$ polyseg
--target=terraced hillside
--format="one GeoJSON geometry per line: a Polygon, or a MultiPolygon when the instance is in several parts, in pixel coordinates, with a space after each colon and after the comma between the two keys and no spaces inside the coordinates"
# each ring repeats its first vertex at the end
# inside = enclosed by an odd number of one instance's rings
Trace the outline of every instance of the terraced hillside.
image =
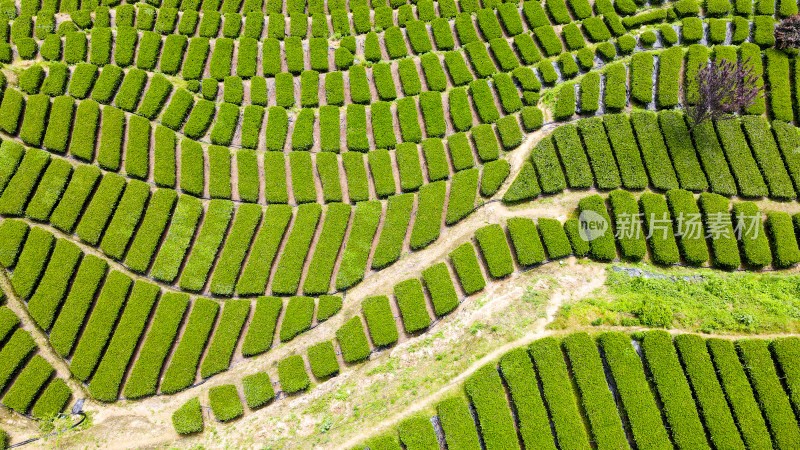
{"type": "Polygon", "coordinates": [[[25,441],[42,447],[137,446],[416,449],[461,448],[800,448],[797,338],[786,336],[799,331],[800,151],[800,71],[796,51],[775,48],[775,25],[799,11],[795,1],[495,0],[146,0],[5,0],[0,3],[0,448],[25,441]],[[712,61],[743,62],[765,94],[725,119],[694,124],[686,111],[701,100],[698,72],[712,61]],[[590,231],[586,216],[605,225],[590,231]]]}

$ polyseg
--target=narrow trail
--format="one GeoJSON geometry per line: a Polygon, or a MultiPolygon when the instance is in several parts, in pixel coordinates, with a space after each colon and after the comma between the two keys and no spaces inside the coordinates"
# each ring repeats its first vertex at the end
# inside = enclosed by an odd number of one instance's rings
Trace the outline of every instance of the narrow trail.
{"type": "Polygon", "coordinates": [[[56,371],[58,377],[63,379],[73,391],[73,395],[77,398],[85,397],[90,397],[86,386],[72,378],[69,363],[65,360],[52,348],[47,334],[38,327],[28,311],[27,306],[23,300],[19,299],[12,289],[10,280],[6,271],[0,271],[0,288],[6,296],[6,306],[14,312],[20,320],[19,327],[31,334],[38,348],[38,354],[42,356],[56,371]]]}
{"type": "Polygon", "coordinates": [[[394,426],[416,413],[433,407],[434,404],[448,396],[452,391],[456,389],[468,378],[479,369],[487,364],[497,361],[504,354],[512,350],[526,345],[541,338],[554,334],[554,332],[547,330],[547,326],[553,321],[558,310],[564,302],[574,297],[582,297],[603,285],[606,277],[603,275],[581,285],[577,290],[565,288],[560,289],[552,294],[546,306],[546,317],[538,320],[532,330],[519,338],[499,346],[473,363],[465,370],[450,380],[434,393],[426,397],[412,406],[386,420],[381,421],[381,426],[378,430],[371,428],[352,436],[341,445],[337,445],[337,448],[351,448],[371,437],[394,426]]]}

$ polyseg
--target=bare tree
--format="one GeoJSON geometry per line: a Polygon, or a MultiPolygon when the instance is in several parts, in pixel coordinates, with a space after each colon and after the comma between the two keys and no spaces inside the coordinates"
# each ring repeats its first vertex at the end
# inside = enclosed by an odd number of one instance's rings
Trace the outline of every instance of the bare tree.
{"type": "Polygon", "coordinates": [[[775,47],[778,49],[793,48],[800,48],[800,15],[794,15],[786,18],[775,28],[775,47]]]}
{"type": "Polygon", "coordinates": [[[698,95],[696,104],[688,108],[688,114],[692,128],[708,120],[718,120],[728,118],[732,114],[744,110],[753,104],[763,93],[763,86],[757,85],[758,78],[749,64],[750,58],[743,62],[731,62],[725,59],[715,61],[707,65],[701,65],[696,77],[698,84],[698,95]]]}

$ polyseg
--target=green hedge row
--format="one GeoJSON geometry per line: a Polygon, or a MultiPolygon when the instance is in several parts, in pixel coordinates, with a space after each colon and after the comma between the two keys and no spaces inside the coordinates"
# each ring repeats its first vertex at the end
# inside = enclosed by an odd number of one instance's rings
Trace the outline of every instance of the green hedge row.
{"type": "Polygon", "coordinates": [[[4,364],[0,371],[0,388],[5,389],[11,379],[18,371],[20,367],[28,357],[36,350],[36,345],[29,333],[21,328],[17,328],[0,351],[0,355],[3,358],[4,364]]]}
{"type": "Polygon", "coordinates": [[[717,447],[736,448],[745,448],[740,434],[735,424],[706,346],[705,340],[699,336],[686,334],[676,335],[674,341],[688,380],[697,401],[698,409],[712,441],[717,447]]]}
{"type": "Polygon", "coordinates": [[[275,394],[273,386],[268,374],[265,372],[259,372],[243,377],[242,382],[245,400],[249,408],[254,410],[264,406],[274,398],[275,394]]]}
{"type": "Polygon", "coordinates": [[[152,311],[154,305],[160,292],[159,286],[142,281],[137,281],[134,285],[110,342],[89,385],[89,389],[94,397],[106,402],[113,402],[117,400],[123,378],[152,311]]]}
{"type": "Polygon", "coordinates": [[[430,296],[433,306],[435,314],[440,317],[450,312],[458,305],[459,301],[449,270],[446,264],[442,262],[433,265],[422,271],[422,277],[426,288],[430,296]]]}
{"type": "Polygon", "coordinates": [[[189,295],[174,293],[165,293],[161,298],[157,306],[147,334],[123,390],[125,398],[135,399],[153,395],[157,392],[163,365],[172,346],[189,303],[189,295]]]}
{"type": "Polygon", "coordinates": [[[219,304],[209,299],[199,298],[195,300],[188,318],[184,332],[165,371],[161,385],[161,392],[168,394],[176,393],[191,386],[195,381],[197,371],[203,351],[206,347],[219,312],[219,304]]]}
{"type": "Polygon", "coordinates": [[[17,378],[6,392],[3,398],[4,405],[20,413],[25,414],[29,411],[32,406],[34,400],[54,373],[52,366],[40,355],[35,355],[20,372],[17,378]]]}
{"type": "Polygon", "coordinates": [[[33,406],[31,413],[34,417],[41,419],[50,419],[56,416],[64,410],[72,397],[72,391],[61,378],[53,378],[36,401],[33,406]]]}
{"type": "Polygon", "coordinates": [[[292,208],[287,205],[273,205],[268,207],[264,215],[264,222],[252,246],[251,254],[260,256],[249,258],[237,283],[236,292],[240,295],[259,295],[265,292],[271,268],[292,215],[292,208]]]}
{"type": "Polygon", "coordinates": [[[202,409],[197,396],[188,401],[172,414],[172,423],[176,432],[182,435],[187,435],[202,432],[204,428],[202,409]]]}
{"type": "Polygon", "coordinates": [[[596,344],[587,333],[580,332],[568,335],[563,339],[562,344],[569,360],[572,375],[576,383],[583,407],[588,417],[592,435],[598,447],[607,448],[625,447],[627,443],[622,422],[616,408],[615,400],[608,387],[602,360],[598,351],[596,344]]]}
{"type": "Polygon", "coordinates": [[[370,297],[362,301],[362,311],[368,327],[373,344],[377,347],[385,347],[393,344],[398,341],[399,336],[389,301],[388,296],[377,296],[370,297]]]}
{"type": "Polygon", "coordinates": [[[772,211],[767,214],[765,226],[770,239],[773,256],[772,265],[777,268],[784,268],[792,266],[800,261],[800,252],[794,230],[791,217],[786,213],[776,211],[772,211]]]}
{"type": "Polygon", "coordinates": [[[449,448],[477,448],[480,446],[478,434],[468,405],[463,397],[458,396],[440,402],[436,405],[436,409],[447,444],[449,448]]]}
{"type": "Polygon", "coordinates": [[[741,245],[742,255],[747,266],[755,268],[761,268],[772,263],[772,257],[768,240],[764,227],[763,218],[756,204],[752,202],[737,202],[733,204],[732,214],[735,226],[735,230],[738,234],[737,238],[741,245]]]}
{"type": "MultiPolygon", "coordinates": [[[[19,163],[18,167],[13,167],[17,164],[10,164],[7,170],[9,175],[13,173],[0,196],[0,213],[13,216],[19,216],[23,215],[29,200],[33,194],[37,184],[40,178],[49,164],[51,158],[47,152],[37,149],[29,149],[24,152],[24,155],[19,163]]],[[[17,160],[16,156],[12,159],[17,160]]],[[[16,153],[16,151],[11,150],[10,151],[16,153]]],[[[7,144],[10,146],[14,144],[7,144]]]]}
{"type": "Polygon", "coordinates": [[[446,185],[444,181],[440,181],[424,185],[419,192],[419,198],[415,222],[411,233],[410,244],[412,249],[416,250],[427,247],[430,243],[437,239],[441,230],[441,223],[446,191],[446,185]]]}
{"type": "Polygon", "coordinates": [[[333,345],[331,341],[325,341],[308,348],[308,355],[311,371],[317,379],[323,380],[337,374],[340,370],[333,345]]]}
{"type": "Polygon", "coordinates": [[[800,431],[795,425],[796,421],[793,415],[793,410],[774,365],[767,340],[743,339],[736,341],[736,349],[743,366],[746,371],[757,400],[771,431],[771,435],[776,446],[780,448],[791,448],[800,443],[800,431]]]}
{"type": "Polygon", "coordinates": [[[528,352],[523,348],[517,348],[507,353],[501,357],[499,367],[503,378],[508,388],[518,423],[520,436],[526,448],[556,449],[550,429],[550,422],[547,410],[538,387],[537,375],[528,352]]]}
{"type": "MultiPolygon", "coordinates": [[[[28,311],[37,324],[45,330],[49,330],[52,325],[58,310],[65,297],[73,274],[83,254],[78,246],[65,239],[57,239],[54,248],[38,286],[28,302],[28,311]]],[[[10,238],[10,243],[16,242],[18,238],[14,236],[10,236],[3,232],[4,237],[10,238]]],[[[17,233],[25,229],[17,228],[17,233]]]]}
{"type": "Polygon", "coordinates": [[[313,236],[318,224],[321,213],[321,206],[315,203],[299,205],[295,221],[279,261],[271,287],[274,293],[291,295],[296,293],[298,289],[302,268],[307,256],[313,236]]]}
{"type": "Polygon", "coordinates": [[[150,196],[150,188],[147,183],[137,180],[131,180],[126,187],[119,202],[118,206],[109,223],[108,228],[100,243],[100,247],[107,255],[119,261],[124,254],[134,232],[139,223],[150,196]]]}
{"type": "Polygon", "coordinates": [[[415,333],[425,329],[431,324],[431,319],[427,310],[425,297],[421,283],[417,278],[413,278],[401,282],[394,285],[393,291],[402,317],[405,329],[407,333],[415,333]]]}
{"type": "Polygon", "coordinates": [[[652,254],[653,261],[662,265],[671,265],[676,263],[680,260],[680,256],[673,229],[673,219],[670,214],[665,198],[660,195],[652,193],[643,193],[640,198],[640,202],[641,210],[644,216],[644,225],[652,254]]]}
{"type": "Polygon", "coordinates": [[[720,382],[742,436],[746,447],[750,448],[763,446],[768,449],[771,444],[771,438],[764,419],[754,396],[753,390],[732,341],[714,338],[710,338],[706,343],[718,375],[720,382]]]}
{"type": "Polygon", "coordinates": [[[697,156],[697,152],[693,144],[683,115],[675,110],[659,112],[658,118],[662,134],[666,143],[680,185],[684,190],[697,191],[707,190],[709,186],[697,156]]]}
{"type": "MultiPolygon", "coordinates": [[[[50,217],[57,202],[59,202],[73,173],[72,165],[68,161],[60,159],[53,159],[48,166],[26,208],[26,215],[30,218],[44,222],[49,221],[50,217]]],[[[84,172],[76,170],[75,175],[84,172]]]]}
{"type": "Polygon", "coordinates": [[[411,212],[414,204],[414,194],[409,193],[390,196],[387,205],[387,212],[372,262],[372,268],[378,270],[386,267],[395,262],[400,256],[402,249],[404,240],[408,230],[411,212]]]}
{"type": "Polygon", "coordinates": [[[558,442],[562,448],[584,448],[589,445],[587,432],[580,417],[577,401],[570,382],[569,374],[563,353],[557,340],[552,337],[534,341],[528,349],[536,367],[543,392],[543,397],[550,410],[550,416],[558,442]]]}
{"type": "Polygon", "coordinates": [[[108,265],[103,259],[87,254],[82,260],[73,281],[68,295],[54,324],[50,333],[50,341],[56,351],[64,357],[71,355],[76,340],[86,314],[93,302],[97,291],[106,273],[108,265]]]}
{"type": "Polygon", "coordinates": [[[216,419],[221,422],[229,422],[242,416],[244,412],[236,387],[231,384],[211,387],[208,394],[210,406],[216,419]]]}
{"type": "Polygon", "coordinates": [[[770,197],[782,200],[787,200],[795,197],[795,191],[787,171],[786,166],[780,155],[776,142],[766,119],[758,116],[744,116],[741,121],[759,168],[769,189],[770,197]]]}
{"type": "Polygon", "coordinates": [[[513,448],[518,446],[512,413],[505,396],[505,390],[495,364],[489,364],[479,369],[465,381],[465,390],[475,410],[483,439],[483,441],[488,448],[513,448]]]}
{"type": "Polygon", "coordinates": [[[70,371],[79,379],[85,381],[89,379],[100,361],[101,356],[106,344],[111,337],[113,330],[132,285],[132,280],[126,275],[117,271],[112,271],[108,276],[91,313],[70,362],[70,371]]]}
{"type": "Polygon", "coordinates": [[[505,230],[499,225],[496,224],[483,227],[476,230],[475,235],[482,254],[487,263],[488,268],[490,275],[494,278],[501,278],[511,274],[514,270],[514,264],[509,245],[505,235],[505,230]]]}
{"type": "Polygon", "coordinates": [[[636,143],[631,125],[627,116],[620,114],[604,115],[603,120],[608,136],[619,166],[623,186],[629,189],[642,189],[648,185],[648,177],[638,149],[636,143]]]}
{"type": "Polygon", "coordinates": [[[346,322],[337,330],[336,335],[337,341],[341,349],[342,356],[345,362],[352,363],[360,362],[366,360],[369,356],[371,352],[368,341],[363,329],[363,324],[360,317],[356,316],[346,322]]]}
{"type": "MultiPolygon", "coordinates": [[[[449,226],[457,223],[467,216],[474,210],[480,173],[478,168],[473,168],[457,172],[453,177],[451,184],[448,206],[445,216],[445,224],[449,226]]],[[[484,169],[484,173],[486,172],[488,164],[484,169]]]]}
{"type": "Polygon", "coordinates": [[[242,345],[242,354],[247,357],[260,354],[271,348],[278,319],[283,307],[283,300],[277,297],[270,297],[260,296],[256,301],[255,309],[242,345]]]}
{"type": "Polygon", "coordinates": [[[290,298],[287,306],[285,315],[280,327],[280,338],[281,342],[287,342],[306,330],[310,329],[313,317],[315,306],[315,302],[313,298],[309,297],[296,296],[290,298]]]}
{"type": "Polygon", "coordinates": [[[636,351],[631,344],[629,336],[618,332],[608,332],[601,335],[599,339],[600,346],[605,355],[605,358],[615,382],[623,407],[628,419],[633,437],[638,446],[649,448],[672,448],[668,434],[661,421],[661,416],[645,376],[641,360],[636,351]]]}
{"type": "Polygon", "coordinates": [[[309,270],[303,285],[303,292],[307,295],[325,294],[330,290],[331,278],[336,259],[342,246],[345,233],[351,214],[351,206],[343,203],[332,203],[327,208],[319,240],[309,266],[309,270]]]}
{"type": "Polygon", "coordinates": [[[231,359],[245,322],[249,315],[251,305],[249,300],[241,299],[239,300],[228,300],[225,304],[217,327],[213,335],[205,357],[200,368],[200,378],[207,378],[225,370],[229,367],[231,359]]]}
{"type": "Polygon", "coordinates": [[[706,230],[700,218],[700,210],[692,193],[685,190],[675,189],[667,192],[666,197],[672,217],[677,221],[675,231],[683,260],[692,265],[700,265],[709,260],[708,248],[706,240],[706,230]]]}
{"type": "Polygon", "coordinates": [[[678,179],[676,175],[658,123],[656,114],[650,111],[634,111],[629,118],[635,132],[638,142],[642,152],[642,156],[649,175],[651,184],[659,190],[667,190],[679,187],[678,179]]]}
{"type": "Polygon", "coordinates": [[[739,187],[739,194],[744,197],[756,198],[768,195],[768,190],[761,173],[745,138],[739,120],[723,120],[715,123],[718,135],[734,176],[739,187]]]}
{"type": "Polygon", "coordinates": [[[367,264],[368,258],[380,220],[382,212],[382,205],[379,201],[358,202],[353,215],[353,224],[346,244],[342,253],[342,257],[336,280],[336,289],[340,290],[352,287],[363,279],[367,264]]]}
{"type": "Polygon", "coordinates": [[[179,285],[182,289],[197,292],[201,291],[206,284],[209,273],[227,231],[233,215],[233,202],[226,200],[212,200],[209,204],[201,227],[197,235],[192,249],[180,276],[179,285]]]}
{"type": "Polygon", "coordinates": [[[262,218],[262,211],[260,205],[244,204],[239,207],[224,246],[219,257],[219,261],[211,279],[209,289],[213,294],[228,296],[232,295],[246,255],[248,251],[256,229],[262,218]]]}
{"type": "Polygon", "coordinates": [[[589,242],[591,250],[592,257],[598,260],[605,261],[609,261],[616,258],[616,249],[614,241],[613,232],[610,225],[611,221],[607,211],[606,206],[601,197],[597,195],[581,198],[578,208],[580,212],[589,211],[600,216],[609,226],[602,234],[589,242]]]}
{"type": "Polygon", "coordinates": [[[711,247],[714,265],[721,269],[730,270],[737,268],[741,265],[741,261],[738,246],[732,225],[730,221],[729,200],[717,194],[704,193],[700,195],[698,204],[703,214],[703,218],[707,231],[709,221],[712,220],[717,223],[716,228],[719,232],[711,234],[711,247]]]}
{"type": "Polygon", "coordinates": [[[584,189],[590,187],[593,183],[592,172],[585,152],[578,133],[578,129],[575,125],[569,124],[558,128],[554,131],[552,136],[562,162],[565,168],[566,176],[569,186],[575,189],[584,189]]]}
{"type": "Polygon", "coordinates": [[[418,414],[402,421],[398,426],[398,432],[399,438],[403,445],[408,449],[433,449],[438,446],[437,435],[428,417],[418,414]]]}
{"type": "Polygon", "coordinates": [[[544,249],[536,225],[532,219],[515,217],[507,220],[507,227],[513,245],[516,261],[522,266],[530,266],[542,263],[545,259],[544,249]]]}
{"type": "Polygon", "coordinates": [[[683,447],[702,446],[707,445],[705,431],[694,402],[692,391],[687,381],[680,361],[674,348],[671,335],[667,331],[658,330],[645,333],[642,348],[645,360],[654,380],[656,389],[662,404],[662,410],[670,427],[673,441],[677,445],[683,447]]]}

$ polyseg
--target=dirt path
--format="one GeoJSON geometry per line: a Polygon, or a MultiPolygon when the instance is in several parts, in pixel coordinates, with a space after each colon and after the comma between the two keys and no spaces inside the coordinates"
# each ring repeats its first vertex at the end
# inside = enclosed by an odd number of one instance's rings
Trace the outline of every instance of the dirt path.
{"type": "Polygon", "coordinates": [[[34,340],[38,348],[38,354],[44,358],[56,371],[58,377],[64,379],[67,384],[77,397],[87,397],[89,396],[84,385],[71,378],[71,372],[68,364],[51,346],[47,334],[40,329],[30,315],[25,302],[17,297],[13,290],[8,276],[5,271],[0,271],[0,287],[6,296],[6,306],[14,312],[20,320],[20,327],[29,333],[34,340]]]}

